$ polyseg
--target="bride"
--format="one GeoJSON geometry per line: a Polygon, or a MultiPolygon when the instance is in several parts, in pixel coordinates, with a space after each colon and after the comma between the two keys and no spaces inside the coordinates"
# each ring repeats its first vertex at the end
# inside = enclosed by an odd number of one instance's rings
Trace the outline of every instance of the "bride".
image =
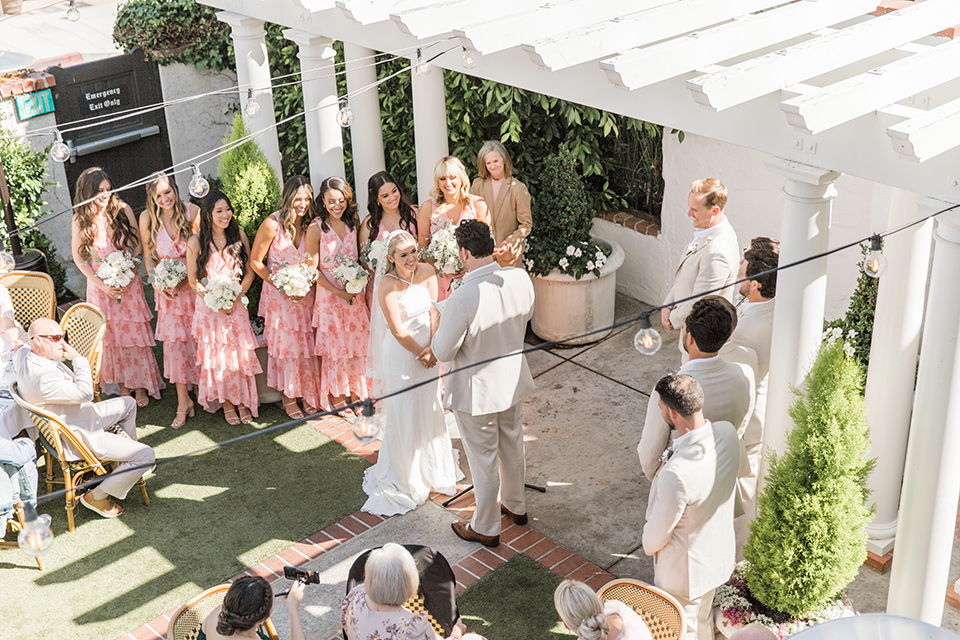
{"type": "MultiPolygon", "coordinates": [[[[383,516],[406,513],[426,501],[431,491],[450,495],[456,492],[456,481],[462,477],[446,426],[440,399],[440,382],[436,380],[384,400],[385,428],[377,463],[364,473],[363,490],[369,497],[361,510],[383,516]]],[[[436,376],[436,360],[429,347],[439,321],[439,315],[433,304],[438,295],[438,279],[432,266],[418,262],[418,246],[415,238],[408,231],[398,230],[389,234],[385,240],[385,256],[378,262],[371,322],[371,340],[382,340],[377,362],[370,363],[385,395],[436,376]]]]}

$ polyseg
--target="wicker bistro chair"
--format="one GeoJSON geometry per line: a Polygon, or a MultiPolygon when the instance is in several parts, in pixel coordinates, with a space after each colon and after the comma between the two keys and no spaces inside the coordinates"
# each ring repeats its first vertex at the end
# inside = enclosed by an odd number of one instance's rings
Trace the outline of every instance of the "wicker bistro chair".
{"type": "Polygon", "coordinates": [[[644,620],[654,640],[682,640],[686,634],[684,610],[676,599],[662,590],[639,581],[628,579],[615,579],[602,587],[596,592],[601,600],[617,600],[623,602],[635,610],[644,620]]]}
{"type": "MultiPolygon", "coordinates": [[[[27,412],[39,431],[39,441],[44,451],[45,461],[47,491],[52,492],[54,484],[63,484],[66,490],[66,505],[69,532],[75,531],[74,514],[78,498],[75,489],[89,474],[105,475],[109,472],[106,466],[110,461],[98,459],[78,436],[60,420],[45,410],[24,400],[19,394],[17,382],[10,384],[10,393],[16,403],[27,412]],[[76,450],[82,459],[73,461],[67,460],[64,450],[64,440],[76,450]],[[55,460],[61,471],[63,480],[55,479],[55,460]]],[[[139,488],[145,505],[151,504],[142,476],[135,485],[139,488]]]]}
{"type": "MultiPolygon", "coordinates": [[[[14,512],[15,518],[11,518],[7,524],[7,528],[16,533],[22,531],[25,526],[23,507],[23,502],[18,502],[14,508],[14,512]]],[[[0,540],[0,548],[19,548],[18,540],[14,539],[13,541],[0,540]]],[[[45,570],[45,566],[43,561],[38,555],[35,559],[40,570],[45,570]]]]}
{"type": "Polygon", "coordinates": [[[100,401],[99,381],[103,348],[103,339],[106,328],[106,318],[100,309],[94,305],[83,302],[74,305],[67,310],[60,322],[67,343],[79,353],[87,358],[90,364],[93,381],[94,395],[94,401],[100,401]]]}
{"type": "MultiPolygon", "coordinates": [[[[196,640],[202,624],[214,609],[221,605],[231,584],[222,584],[206,590],[175,610],[169,622],[166,636],[167,640],[196,640]]],[[[272,640],[280,640],[272,622],[268,618],[257,630],[272,640]]]]}
{"type": "Polygon", "coordinates": [[[48,274],[40,272],[18,271],[12,271],[0,277],[0,282],[9,292],[14,308],[15,320],[26,330],[35,319],[42,318],[56,319],[56,298],[53,280],[48,274]]]}

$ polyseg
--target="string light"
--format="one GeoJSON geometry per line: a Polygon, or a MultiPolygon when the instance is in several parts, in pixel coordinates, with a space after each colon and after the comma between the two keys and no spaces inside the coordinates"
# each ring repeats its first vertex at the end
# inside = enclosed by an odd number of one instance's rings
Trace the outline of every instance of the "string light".
{"type": "Polygon", "coordinates": [[[254,119],[260,115],[261,111],[261,107],[254,96],[252,88],[248,88],[247,97],[247,102],[244,108],[244,112],[249,118],[254,119]]]}
{"type": "Polygon", "coordinates": [[[357,417],[352,426],[352,430],[354,437],[362,443],[368,443],[374,440],[377,436],[379,431],[379,427],[374,416],[374,407],[373,402],[370,398],[363,400],[361,415],[357,417]]]}
{"type": "Polygon", "coordinates": [[[634,338],[634,346],[641,354],[648,355],[652,355],[658,352],[662,344],[662,340],[659,334],[652,326],[649,317],[649,311],[640,315],[640,328],[634,338]]]}
{"type": "Polygon", "coordinates": [[[417,75],[424,77],[428,76],[431,73],[432,67],[429,62],[425,61],[423,58],[422,53],[419,47],[416,52],[417,58],[417,62],[415,68],[417,75]]]}
{"type": "Polygon", "coordinates": [[[71,156],[71,151],[68,145],[65,144],[63,140],[62,135],[58,129],[54,131],[55,140],[51,147],[50,155],[53,160],[60,163],[65,163],[71,156]]]}
{"type": "Polygon", "coordinates": [[[464,68],[468,69],[472,69],[476,66],[479,53],[473,50],[468,49],[464,47],[464,52],[462,58],[462,64],[464,68]]]}
{"type": "Polygon", "coordinates": [[[25,524],[18,536],[18,546],[25,554],[36,557],[45,553],[51,547],[54,537],[50,524],[52,518],[47,514],[38,515],[32,503],[24,503],[23,507],[25,524]]]}
{"type": "Polygon", "coordinates": [[[196,198],[203,198],[208,194],[210,189],[209,183],[202,175],[197,164],[192,164],[191,166],[193,174],[188,187],[189,193],[196,198]]]}
{"type": "Polygon", "coordinates": [[[4,250],[0,250],[0,275],[8,273],[15,269],[15,259],[11,252],[4,250]]]}
{"type": "Polygon", "coordinates": [[[352,109],[350,106],[348,98],[344,97],[340,102],[341,106],[336,116],[337,121],[340,126],[345,129],[351,127],[353,120],[353,114],[352,109]]]}
{"type": "Polygon", "coordinates": [[[76,0],[70,0],[68,9],[66,12],[66,19],[72,22],[78,21],[80,17],[80,13],[76,5],[76,0]]]}
{"type": "Polygon", "coordinates": [[[866,274],[873,278],[880,278],[885,272],[887,267],[888,261],[882,252],[882,240],[880,235],[874,235],[870,238],[871,248],[863,262],[863,269],[866,274]]]}

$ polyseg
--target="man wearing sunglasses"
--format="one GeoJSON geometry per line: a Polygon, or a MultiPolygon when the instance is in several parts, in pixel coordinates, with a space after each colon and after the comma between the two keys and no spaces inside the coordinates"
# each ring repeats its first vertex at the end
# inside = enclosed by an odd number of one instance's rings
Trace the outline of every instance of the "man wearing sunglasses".
{"type": "MultiPolygon", "coordinates": [[[[71,428],[98,457],[121,463],[114,471],[106,476],[100,484],[79,498],[82,505],[104,517],[111,518],[122,514],[122,509],[113,499],[124,499],[139,478],[152,468],[155,458],[153,449],[137,441],[136,428],[136,401],[127,395],[93,403],[94,392],[90,363],[65,341],[60,325],[51,319],[41,318],[32,323],[29,330],[29,347],[23,347],[15,354],[14,365],[20,393],[25,400],[51,412],[71,428]],[[114,434],[104,430],[118,424],[129,437],[114,434]],[[60,361],[64,358],[71,361],[72,370],[60,361]]],[[[77,459],[77,454],[64,442],[68,459],[77,459]]]]}

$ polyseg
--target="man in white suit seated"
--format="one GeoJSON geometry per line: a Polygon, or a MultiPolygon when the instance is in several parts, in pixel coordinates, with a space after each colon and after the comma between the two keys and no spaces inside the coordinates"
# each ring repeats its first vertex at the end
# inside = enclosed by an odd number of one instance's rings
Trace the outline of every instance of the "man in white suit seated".
{"type": "Polygon", "coordinates": [[[518,524],[527,524],[527,515],[524,495],[525,463],[521,416],[522,400],[535,386],[522,349],[527,324],[532,315],[534,298],[532,281],[523,269],[499,266],[493,258],[494,240],[488,226],[481,221],[469,220],[461,223],[455,231],[461,260],[467,272],[462,283],[446,301],[439,326],[432,342],[432,350],[438,360],[449,363],[445,380],[444,406],[454,411],[471,472],[476,498],[476,509],[470,524],[454,522],[451,527],[460,538],[490,546],[498,546],[502,512],[518,524]],[[476,363],[508,354],[516,354],[472,367],[476,363]]]}
{"type": "MultiPolygon", "coordinates": [[[[29,330],[29,347],[20,348],[15,355],[14,364],[20,394],[26,401],[45,409],[59,418],[100,458],[122,463],[96,486],[81,497],[80,504],[106,518],[120,516],[122,509],[113,499],[123,499],[139,479],[152,468],[155,458],[153,448],[136,441],[136,401],[129,395],[93,403],[93,382],[89,361],[64,341],[61,326],[51,319],[41,318],[32,323],[29,330]],[[114,434],[104,430],[118,424],[129,437],[114,434]],[[73,371],[60,361],[64,357],[72,362],[73,371]]],[[[69,459],[80,459],[65,442],[65,453],[69,459]]]]}
{"type": "MultiPolygon", "coordinates": [[[[724,421],[733,424],[738,433],[744,433],[751,416],[755,400],[755,377],[756,357],[749,349],[742,349],[744,357],[730,361],[720,355],[733,330],[732,306],[724,299],[711,296],[696,302],[683,323],[680,338],[683,348],[691,358],[681,366],[678,373],[689,375],[698,381],[704,396],[703,413],[710,422],[724,421]]],[[[670,442],[672,432],[659,411],[657,391],[653,390],[648,401],[646,417],[637,449],[643,472],[651,482],[663,462],[664,453],[670,442]]]]}
{"type": "Polygon", "coordinates": [[[688,197],[688,215],[692,220],[695,235],[688,244],[675,272],[674,283],[664,301],[665,308],[661,310],[661,323],[667,330],[680,329],[684,318],[689,314],[695,301],[676,302],[691,296],[708,292],[717,293],[716,288],[727,286],[719,293],[733,302],[735,288],[731,285],[736,282],[740,253],[738,242],[734,231],[724,215],[724,208],[727,202],[727,189],[719,179],[712,178],[693,182],[688,197]]]}
{"type": "Polygon", "coordinates": [[[686,640],[713,640],[712,603],[715,589],[729,579],[735,564],[733,519],[736,481],[740,462],[740,448],[735,428],[728,422],[711,422],[705,419],[702,410],[704,398],[700,385],[689,375],[671,374],[661,379],[656,386],[659,410],[663,419],[678,434],[665,464],[651,485],[642,540],[645,553],[654,557],[656,586],[673,595],[684,607],[687,626],[686,640]]]}

